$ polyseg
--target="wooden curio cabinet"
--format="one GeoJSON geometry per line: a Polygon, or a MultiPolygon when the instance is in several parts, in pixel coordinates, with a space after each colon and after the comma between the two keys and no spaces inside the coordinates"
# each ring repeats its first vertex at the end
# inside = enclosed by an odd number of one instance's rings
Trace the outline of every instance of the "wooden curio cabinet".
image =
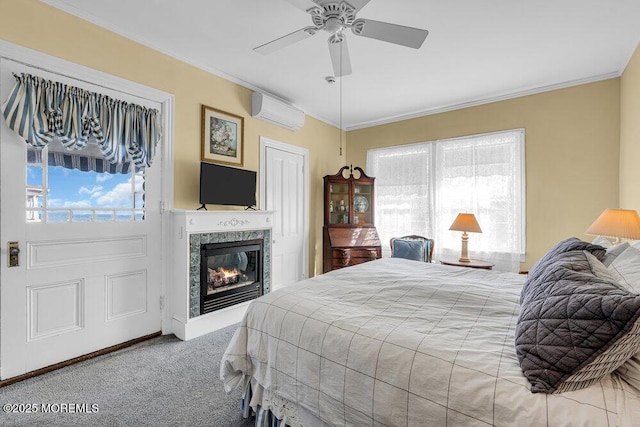
{"type": "Polygon", "coordinates": [[[360,167],[351,168],[344,165],[336,175],[328,175],[324,177],[324,226],[374,226],[374,178],[367,176],[360,167]],[[353,170],[358,171],[360,175],[355,179],[353,175],[353,170]],[[343,174],[345,170],[349,170],[349,175],[346,179],[343,174]]]}
{"type": "Polygon", "coordinates": [[[337,174],[324,176],[324,197],[323,272],[376,259],[381,257],[381,246],[374,224],[374,182],[375,178],[367,176],[361,168],[357,167],[343,166],[337,174]],[[353,174],[354,170],[358,173],[357,179],[353,174]],[[344,176],[346,170],[350,175],[344,176]]]}

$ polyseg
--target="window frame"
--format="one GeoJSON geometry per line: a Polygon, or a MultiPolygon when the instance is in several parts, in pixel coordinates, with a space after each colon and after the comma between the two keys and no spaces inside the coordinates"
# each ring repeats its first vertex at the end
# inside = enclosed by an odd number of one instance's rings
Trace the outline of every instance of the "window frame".
{"type": "MultiPolygon", "coordinates": [[[[526,141],[524,128],[511,129],[477,134],[467,135],[458,137],[434,140],[408,144],[392,145],[386,147],[367,150],[367,172],[375,177],[376,173],[371,163],[373,158],[377,153],[388,152],[391,150],[401,150],[405,148],[408,150],[413,150],[421,148],[430,150],[429,181],[429,191],[432,198],[432,205],[435,205],[438,195],[437,189],[438,185],[436,174],[436,165],[438,161],[437,149],[439,145],[455,142],[474,140],[480,140],[506,134],[516,134],[518,139],[514,143],[518,145],[517,148],[519,156],[519,168],[521,172],[520,181],[520,204],[519,208],[520,212],[520,245],[518,256],[521,263],[526,261],[526,158],[526,141]]],[[[433,215],[429,220],[430,223],[437,224],[436,215],[433,215]]],[[[383,207],[376,199],[376,207],[383,207]]],[[[376,192],[376,198],[379,197],[380,192],[376,192]]],[[[494,252],[497,254],[502,252],[494,252]]]]}
{"type": "MultiPolygon", "coordinates": [[[[143,202],[141,207],[136,207],[137,195],[141,193],[144,201],[146,176],[146,170],[132,165],[126,175],[129,177],[131,207],[99,207],[95,206],[77,207],[56,207],[49,206],[49,168],[48,155],[49,145],[41,149],[41,155],[40,162],[29,163],[28,155],[26,165],[27,170],[31,167],[40,168],[42,174],[41,179],[41,186],[29,184],[27,174],[25,182],[26,197],[25,210],[25,220],[27,224],[85,224],[90,223],[101,224],[113,222],[136,222],[145,221],[147,205],[143,202]],[[35,196],[42,198],[40,206],[36,203],[31,207],[28,192],[40,190],[41,195],[35,196]],[[55,212],[67,212],[67,219],[50,221],[49,214],[55,212]],[[89,212],[91,216],[86,220],[77,220],[75,214],[89,212]],[[136,191],[139,173],[142,175],[142,191],[136,191]],[[99,213],[107,213],[111,214],[111,219],[98,219],[99,213]],[[127,213],[127,219],[118,218],[118,214],[127,213]]],[[[25,150],[36,150],[32,147],[25,145],[25,150]]],[[[87,172],[72,168],[64,168],[71,170],[76,170],[80,172],[87,172]]],[[[93,171],[97,174],[109,173],[93,171]]]]}

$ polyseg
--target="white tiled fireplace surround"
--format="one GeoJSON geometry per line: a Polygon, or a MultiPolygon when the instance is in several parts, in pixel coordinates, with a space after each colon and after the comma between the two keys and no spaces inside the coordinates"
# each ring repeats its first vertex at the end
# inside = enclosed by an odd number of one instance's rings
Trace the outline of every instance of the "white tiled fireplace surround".
{"type": "Polygon", "coordinates": [[[271,231],[274,212],[262,211],[236,211],[174,210],[172,214],[173,230],[173,260],[170,261],[174,267],[172,285],[172,332],[182,340],[188,340],[225,327],[240,321],[251,301],[245,302],[209,313],[200,316],[200,244],[263,239],[263,283],[264,293],[269,292],[271,281],[271,231]]]}

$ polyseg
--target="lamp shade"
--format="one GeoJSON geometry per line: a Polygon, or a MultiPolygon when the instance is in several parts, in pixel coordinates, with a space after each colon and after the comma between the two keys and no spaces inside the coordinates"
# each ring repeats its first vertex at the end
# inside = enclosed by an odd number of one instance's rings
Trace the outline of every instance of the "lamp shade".
{"type": "Polygon", "coordinates": [[[483,233],[474,215],[470,213],[460,213],[456,218],[448,230],[471,232],[483,233]]]}
{"type": "Polygon", "coordinates": [[[624,209],[606,209],[593,223],[586,231],[585,234],[627,239],[634,240],[640,239],[640,216],[637,211],[624,209]]]}

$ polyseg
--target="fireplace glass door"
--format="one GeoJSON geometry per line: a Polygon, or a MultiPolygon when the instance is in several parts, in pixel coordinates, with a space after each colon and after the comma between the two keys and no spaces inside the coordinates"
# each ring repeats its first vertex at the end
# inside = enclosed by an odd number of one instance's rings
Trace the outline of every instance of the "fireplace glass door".
{"type": "Polygon", "coordinates": [[[201,245],[201,314],[206,313],[254,299],[262,295],[262,240],[249,241],[216,243],[201,245]]]}

